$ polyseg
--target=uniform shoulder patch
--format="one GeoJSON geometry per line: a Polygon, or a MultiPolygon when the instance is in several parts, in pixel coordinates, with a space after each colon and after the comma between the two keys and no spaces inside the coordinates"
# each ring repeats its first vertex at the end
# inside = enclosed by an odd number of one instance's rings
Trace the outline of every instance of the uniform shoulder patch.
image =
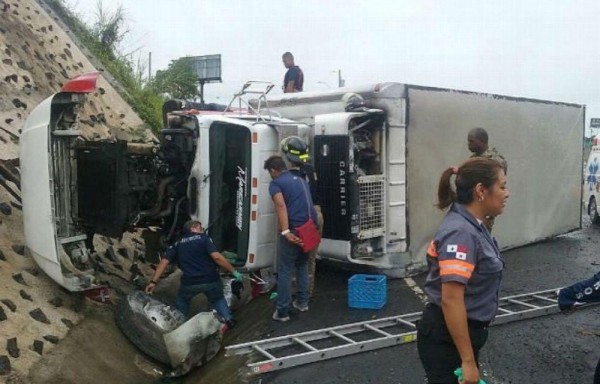
{"type": "Polygon", "coordinates": [[[468,252],[468,248],[466,245],[456,244],[448,244],[446,248],[446,252],[448,256],[453,257],[459,260],[466,260],[468,252]]]}

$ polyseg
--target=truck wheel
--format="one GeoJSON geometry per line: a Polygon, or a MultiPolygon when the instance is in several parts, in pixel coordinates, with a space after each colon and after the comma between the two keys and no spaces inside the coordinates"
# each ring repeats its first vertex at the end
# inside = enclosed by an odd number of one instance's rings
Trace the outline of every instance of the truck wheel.
{"type": "Polygon", "coordinates": [[[170,365],[170,359],[163,338],[163,334],[171,331],[185,322],[183,315],[177,311],[157,301],[141,291],[135,291],[120,299],[115,314],[117,326],[131,342],[143,352],[154,359],[165,364],[170,365]],[[155,306],[156,310],[146,311],[155,306]],[[161,316],[159,319],[152,318],[161,316]]]}
{"type": "Polygon", "coordinates": [[[590,200],[588,207],[588,214],[592,223],[595,224],[600,224],[600,216],[597,209],[597,204],[594,197],[591,197],[590,200]]]}

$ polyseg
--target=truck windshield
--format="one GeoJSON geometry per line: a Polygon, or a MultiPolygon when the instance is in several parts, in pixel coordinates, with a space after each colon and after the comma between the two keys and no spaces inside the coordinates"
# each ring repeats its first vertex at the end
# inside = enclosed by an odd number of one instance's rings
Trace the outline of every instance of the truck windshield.
{"type": "Polygon", "coordinates": [[[210,198],[209,226],[208,231],[216,246],[232,263],[240,265],[245,263],[248,251],[250,205],[250,191],[251,131],[246,127],[223,123],[214,123],[209,130],[209,138],[210,148],[209,152],[210,168],[210,198]]]}

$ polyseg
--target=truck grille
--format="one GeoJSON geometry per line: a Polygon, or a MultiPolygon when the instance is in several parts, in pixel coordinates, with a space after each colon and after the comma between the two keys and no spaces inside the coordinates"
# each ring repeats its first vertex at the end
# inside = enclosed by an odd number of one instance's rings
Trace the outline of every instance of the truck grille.
{"type": "Polygon", "coordinates": [[[384,235],[385,218],[384,201],[384,184],[385,178],[381,175],[372,175],[368,176],[362,176],[358,178],[360,202],[359,231],[357,237],[360,239],[365,239],[377,237],[384,235]]]}
{"type": "Polygon", "coordinates": [[[325,221],[323,231],[323,238],[348,241],[352,239],[351,227],[352,215],[356,208],[352,201],[356,193],[355,186],[350,175],[349,144],[349,135],[318,135],[314,137],[315,149],[315,170],[318,176],[317,189],[322,202],[322,210],[325,221]]]}

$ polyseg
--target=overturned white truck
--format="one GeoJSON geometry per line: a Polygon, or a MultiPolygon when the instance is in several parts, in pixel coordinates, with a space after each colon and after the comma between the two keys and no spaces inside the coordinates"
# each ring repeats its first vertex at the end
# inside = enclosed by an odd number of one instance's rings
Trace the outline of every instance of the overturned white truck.
{"type": "Polygon", "coordinates": [[[494,225],[494,233],[503,249],[520,246],[574,230],[581,227],[582,165],[585,106],[575,104],[394,83],[381,83],[366,87],[315,93],[291,93],[269,101],[269,107],[284,117],[310,125],[313,138],[312,152],[319,179],[319,190],[324,198],[323,209],[325,219],[324,240],[318,251],[322,257],[347,263],[371,266],[393,276],[403,276],[421,271],[426,267],[426,247],[445,214],[435,207],[439,177],[445,168],[462,163],[470,154],[467,148],[467,132],[474,127],[484,127],[490,135],[490,146],[497,147],[508,163],[508,185],[511,195],[506,210],[494,225]],[[341,99],[348,91],[361,95],[367,107],[377,110],[345,113],[341,99]]]}
{"type": "Polygon", "coordinates": [[[90,236],[97,233],[115,237],[129,228],[153,226],[162,228],[163,245],[173,242],[183,222],[191,218],[201,220],[219,249],[228,253],[239,270],[255,271],[274,266],[277,240],[276,217],[268,191],[269,175],[263,168],[264,160],[279,151],[280,138],[297,134],[311,142],[312,159],[319,179],[318,190],[322,197],[325,225],[319,253],[322,258],[402,277],[422,271],[426,267],[425,248],[444,214],[435,208],[437,181],[443,169],[467,159],[466,132],[479,125],[489,131],[492,143],[507,159],[511,197],[504,215],[497,221],[494,232],[503,248],[519,246],[577,229],[581,224],[582,151],[585,107],[580,105],[381,82],[372,86],[316,93],[289,94],[266,101],[267,88],[247,114],[165,109],[165,127],[160,133],[160,144],[136,146],[122,142],[86,142],[78,135],[76,114],[86,88],[69,86],[39,105],[32,113],[23,130],[21,162],[26,245],[38,264],[58,283],[71,290],[83,290],[95,285],[87,254],[90,236]],[[363,96],[367,108],[347,113],[341,97],[350,92],[363,96]]]}

